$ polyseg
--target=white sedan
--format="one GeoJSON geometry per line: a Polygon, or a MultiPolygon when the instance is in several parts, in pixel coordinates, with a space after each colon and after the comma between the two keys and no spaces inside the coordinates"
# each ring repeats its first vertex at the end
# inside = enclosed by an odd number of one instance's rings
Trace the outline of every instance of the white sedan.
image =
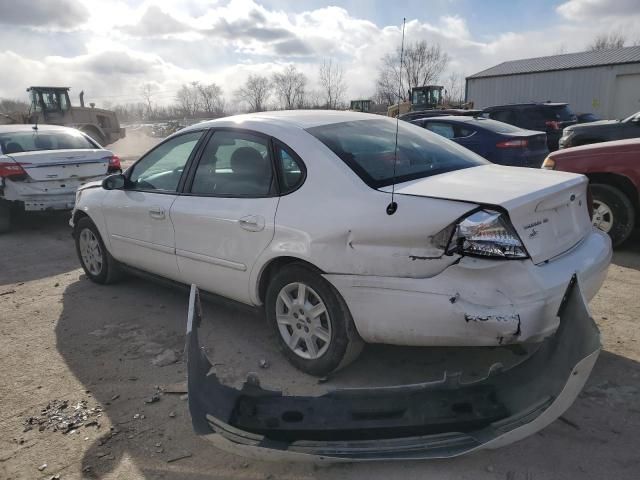
{"type": "Polygon", "coordinates": [[[73,128],[49,125],[20,124],[0,126],[0,233],[9,230],[12,210],[21,209],[26,211],[69,210],[73,208],[77,188],[89,182],[104,178],[107,174],[121,171],[119,158],[109,151],[104,149],[85,134],[73,128]]]}
{"type": "Polygon", "coordinates": [[[100,283],[111,283],[123,268],[142,270],[263,309],[285,355],[297,368],[315,375],[325,375],[354,360],[365,342],[421,346],[491,346],[541,341],[557,330],[559,305],[574,273],[587,300],[593,297],[603,283],[612,254],[609,237],[591,226],[586,177],[572,173],[496,166],[450,141],[410,123],[399,122],[396,147],[396,122],[388,118],[361,113],[326,111],[291,111],[260,113],[218,119],[181,130],[147,153],[124,173],[79,189],[71,222],[80,260],[88,278],[100,283]]]}

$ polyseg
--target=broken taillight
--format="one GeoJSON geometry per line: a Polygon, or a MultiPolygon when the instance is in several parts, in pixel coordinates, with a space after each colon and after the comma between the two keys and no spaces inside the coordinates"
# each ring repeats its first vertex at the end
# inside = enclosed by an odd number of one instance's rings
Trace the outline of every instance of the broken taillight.
{"type": "Polygon", "coordinates": [[[508,218],[502,213],[490,210],[478,210],[457,223],[446,253],[470,254],[468,255],[508,259],[522,259],[530,257],[508,218]]]}
{"type": "Polygon", "coordinates": [[[0,162],[0,178],[19,177],[26,177],[26,172],[23,167],[19,163],[13,162],[0,162]]]}

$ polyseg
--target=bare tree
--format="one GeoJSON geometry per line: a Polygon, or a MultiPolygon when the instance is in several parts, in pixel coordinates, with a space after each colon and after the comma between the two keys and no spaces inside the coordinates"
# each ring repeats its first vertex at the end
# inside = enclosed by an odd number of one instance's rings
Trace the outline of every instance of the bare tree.
{"type": "Polygon", "coordinates": [[[147,107],[147,117],[151,117],[153,108],[152,103],[152,99],[155,89],[154,85],[150,83],[146,83],[142,85],[140,92],[142,96],[147,107]]]}
{"type": "Polygon", "coordinates": [[[273,73],[272,82],[276,95],[280,102],[280,106],[285,109],[290,109],[299,108],[304,102],[304,98],[305,88],[307,80],[305,75],[297,70],[295,66],[290,65],[281,73],[273,73]]]}
{"type": "Polygon", "coordinates": [[[452,105],[459,105],[465,102],[465,78],[463,74],[456,72],[451,72],[447,77],[444,83],[445,91],[444,99],[447,104],[452,105]]]}
{"type": "Polygon", "coordinates": [[[346,84],[344,78],[344,72],[342,66],[336,63],[334,63],[332,59],[325,59],[320,67],[319,74],[319,79],[322,90],[323,91],[326,108],[332,109],[336,109],[342,101],[346,88],[346,84]]]}
{"type": "Polygon", "coordinates": [[[404,98],[404,92],[409,91],[414,87],[428,85],[436,82],[449,63],[449,57],[447,53],[443,52],[439,44],[429,44],[424,40],[405,46],[402,62],[402,72],[401,68],[401,47],[397,48],[395,52],[385,55],[382,59],[376,84],[377,96],[386,99],[387,103],[395,103],[398,99],[398,93],[404,98]],[[402,92],[400,92],[400,80],[402,80],[402,92]]]}
{"type": "Polygon", "coordinates": [[[626,37],[619,33],[612,33],[608,34],[602,34],[597,36],[588,46],[588,50],[591,51],[607,50],[612,49],[624,47],[626,41],[626,37]]]}
{"type": "Polygon", "coordinates": [[[189,84],[184,84],[177,93],[175,99],[180,111],[183,116],[195,116],[200,106],[199,82],[192,82],[189,84]]]}
{"type": "Polygon", "coordinates": [[[263,111],[265,107],[271,92],[271,85],[267,77],[258,75],[250,75],[244,85],[237,90],[236,89],[235,95],[238,100],[247,102],[249,105],[249,110],[253,112],[263,111]]]}
{"type": "Polygon", "coordinates": [[[198,92],[200,100],[200,107],[205,114],[210,115],[222,114],[224,111],[224,101],[222,97],[222,91],[221,87],[214,83],[207,85],[197,84],[198,92]]]}

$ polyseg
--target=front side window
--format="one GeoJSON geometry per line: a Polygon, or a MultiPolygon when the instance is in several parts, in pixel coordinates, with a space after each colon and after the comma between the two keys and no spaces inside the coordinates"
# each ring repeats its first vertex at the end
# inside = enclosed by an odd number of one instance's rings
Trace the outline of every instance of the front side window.
{"type": "Polygon", "coordinates": [[[186,164],[191,154],[203,133],[202,131],[196,131],[177,136],[161,144],[150,152],[132,167],[127,189],[140,190],[173,192],[177,191],[178,184],[186,164]]]}
{"type": "Polygon", "coordinates": [[[274,178],[269,149],[269,141],[265,138],[245,132],[229,131],[217,131],[209,141],[203,153],[196,171],[191,189],[192,194],[201,195],[249,197],[258,197],[270,195],[273,191],[274,178]]]}
{"type": "Polygon", "coordinates": [[[99,148],[79,131],[70,130],[57,132],[51,131],[42,131],[38,132],[34,131],[7,133],[0,134],[0,146],[5,154],[49,150],[84,149],[94,149],[99,148]]]}
{"type": "Polygon", "coordinates": [[[430,176],[460,169],[472,167],[489,163],[471,151],[417,126],[407,122],[398,122],[397,161],[395,152],[396,138],[396,122],[391,119],[380,119],[352,121],[319,126],[306,130],[328,147],[371,187],[377,188],[399,182],[430,176]],[[396,174],[394,178],[394,162],[396,174]]]}

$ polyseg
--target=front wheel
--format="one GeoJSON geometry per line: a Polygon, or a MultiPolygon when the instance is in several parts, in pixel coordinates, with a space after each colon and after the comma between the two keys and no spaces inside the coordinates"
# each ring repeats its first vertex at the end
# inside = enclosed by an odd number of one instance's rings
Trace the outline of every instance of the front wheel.
{"type": "Polygon", "coordinates": [[[120,276],[120,269],[116,260],[110,255],[105,246],[97,228],[90,218],[86,217],[82,217],[77,223],[76,228],[75,239],[76,250],[83,269],[88,278],[97,283],[104,284],[114,283],[120,276]]]}
{"type": "Polygon", "coordinates": [[[347,306],[335,288],[319,274],[301,264],[293,264],[285,267],[272,278],[266,292],[266,313],[267,319],[278,339],[279,348],[285,356],[295,367],[304,372],[316,376],[324,376],[345,366],[357,358],[363,347],[363,342],[358,334],[347,306]]]}
{"type": "Polygon", "coordinates": [[[612,186],[604,184],[592,184],[591,189],[593,200],[593,225],[608,234],[611,238],[613,246],[619,246],[629,237],[633,230],[635,222],[635,213],[633,205],[627,196],[620,190],[612,186]]]}

